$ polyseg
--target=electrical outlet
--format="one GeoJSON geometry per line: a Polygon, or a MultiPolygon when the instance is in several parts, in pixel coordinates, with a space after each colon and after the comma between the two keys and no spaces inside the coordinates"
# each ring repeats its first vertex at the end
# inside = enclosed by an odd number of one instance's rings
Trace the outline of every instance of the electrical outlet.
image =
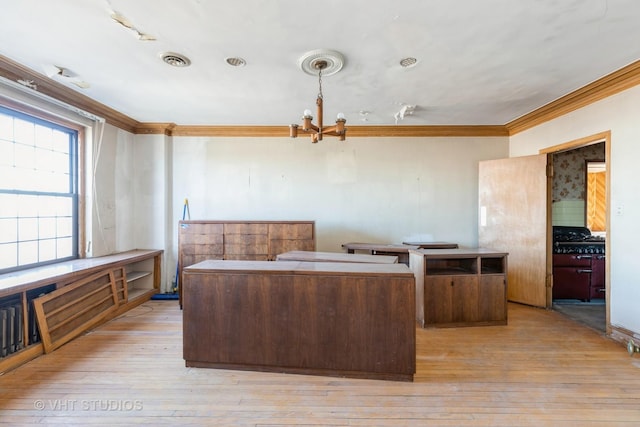
{"type": "Polygon", "coordinates": [[[624,209],[622,205],[617,205],[615,208],[615,215],[618,216],[622,216],[624,212],[624,209]]]}

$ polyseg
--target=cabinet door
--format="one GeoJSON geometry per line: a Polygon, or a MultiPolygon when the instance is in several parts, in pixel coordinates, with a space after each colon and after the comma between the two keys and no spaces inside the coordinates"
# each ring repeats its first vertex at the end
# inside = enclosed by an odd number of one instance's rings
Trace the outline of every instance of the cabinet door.
{"type": "Polygon", "coordinates": [[[474,322],[478,320],[478,283],[476,275],[461,275],[457,276],[445,275],[440,276],[426,276],[424,293],[425,303],[425,324],[461,324],[469,322],[474,322]]]}
{"type": "Polygon", "coordinates": [[[453,297],[453,277],[448,276],[426,276],[424,284],[424,309],[425,325],[433,324],[450,323],[453,321],[453,309],[452,305],[453,297]]]}
{"type": "Polygon", "coordinates": [[[599,254],[593,255],[592,262],[591,285],[591,290],[590,297],[593,299],[601,299],[605,298],[605,255],[599,254]]]}
{"type": "Polygon", "coordinates": [[[479,318],[478,305],[478,279],[476,275],[462,275],[453,277],[453,295],[452,293],[453,301],[452,303],[453,311],[452,315],[454,323],[478,322],[479,318]]]}
{"type": "Polygon", "coordinates": [[[314,223],[288,223],[275,223],[269,224],[269,259],[275,259],[277,255],[294,250],[311,251],[315,251],[314,223]]]}
{"type": "Polygon", "coordinates": [[[506,321],[507,317],[506,290],[506,283],[505,276],[501,275],[482,275],[480,281],[480,285],[478,291],[478,309],[479,319],[490,322],[499,321],[506,321]]]}

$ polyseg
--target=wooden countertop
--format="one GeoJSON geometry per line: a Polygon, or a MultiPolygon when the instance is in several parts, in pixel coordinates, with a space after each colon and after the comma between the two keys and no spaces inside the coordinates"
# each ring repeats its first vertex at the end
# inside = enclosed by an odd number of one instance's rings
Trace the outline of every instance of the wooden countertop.
{"type": "Polygon", "coordinates": [[[418,249],[455,249],[459,247],[457,243],[441,242],[403,242],[404,245],[418,246],[418,249]]]}
{"type": "Polygon", "coordinates": [[[494,256],[499,257],[507,255],[509,253],[486,248],[458,248],[454,249],[413,249],[409,252],[428,256],[431,258],[462,258],[480,256],[494,256]]]}
{"type": "Polygon", "coordinates": [[[13,272],[0,275],[0,296],[11,294],[36,287],[53,283],[80,274],[87,274],[123,262],[135,262],[162,254],[163,250],[133,250],[105,256],[66,261],[20,271],[13,272]]]}
{"type": "Polygon", "coordinates": [[[337,252],[298,251],[290,251],[276,256],[276,261],[295,261],[318,262],[340,262],[363,263],[372,263],[393,264],[398,262],[398,256],[378,255],[356,254],[337,252]]]}
{"type": "Polygon", "coordinates": [[[413,272],[405,265],[397,263],[392,264],[337,262],[312,262],[292,261],[284,262],[262,261],[222,260],[207,260],[185,268],[183,273],[234,272],[243,272],[249,274],[279,274],[286,273],[294,275],[315,275],[319,274],[328,275],[375,275],[386,274],[404,276],[413,276],[413,272]]]}
{"type": "Polygon", "coordinates": [[[366,243],[350,242],[342,245],[342,247],[348,250],[366,250],[374,252],[375,251],[380,251],[392,253],[407,253],[411,249],[418,249],[419,247],[414,245],[396,244],[374,243],[366,243]]]}

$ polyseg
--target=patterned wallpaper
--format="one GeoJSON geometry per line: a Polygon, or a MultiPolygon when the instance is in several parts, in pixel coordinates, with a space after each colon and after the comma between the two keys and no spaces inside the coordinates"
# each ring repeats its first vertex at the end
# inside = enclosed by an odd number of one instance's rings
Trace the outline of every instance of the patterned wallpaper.
{"type": "Polygon", "coordinates": [[[605,160],[605,142],[584,147],[555,154],[553,160],[554,168],[553,191],[553,202],[568,200],[585,200],[585,190],[586,186],[585,179],[585,160],[605,160]]]}

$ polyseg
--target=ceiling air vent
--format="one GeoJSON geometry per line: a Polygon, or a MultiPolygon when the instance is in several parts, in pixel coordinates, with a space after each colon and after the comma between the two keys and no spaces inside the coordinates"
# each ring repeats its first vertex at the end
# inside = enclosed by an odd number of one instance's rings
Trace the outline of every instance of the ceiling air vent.
{"type": "Polygon", "coordinates": [[[412,57],[408,57],[406,58],[405,58],[400,61],[400,65],[405,68],[413,66],[417,63],[417,59],[412,57]]]}
{"type": "Polygon", "coordinates": [[[170,52],[160,54],[163,61],[168,64],[175,67],[185,67],[190,66],[191,62],[188,58],[183,55],[176,53],[170,52]]]}
{"type": "Polygon", "coordinates": [[[228,57],[230,58],[226,58],[225,60],[227,63],[228,64],[235,67],[240,67],[246,65],[246,61],[242,58],[238,57],[228,57]]]}

